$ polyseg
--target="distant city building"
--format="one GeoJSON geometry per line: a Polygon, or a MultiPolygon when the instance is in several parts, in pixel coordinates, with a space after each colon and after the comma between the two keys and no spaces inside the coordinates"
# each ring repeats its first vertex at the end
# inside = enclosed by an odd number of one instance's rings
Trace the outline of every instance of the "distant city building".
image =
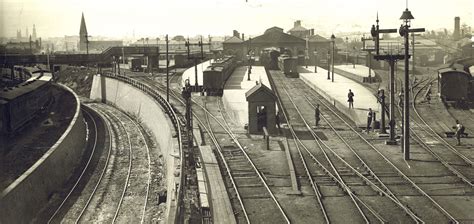
{"type": "Polygon", "coordinates": [[[471,57],[471,58],[474,57],[474,43],[472,40],[472,39],[466,37],[466,38],[461,39],[457,44],[461,51],[461,56],[462,58],[471,57]]]}
{"type": "Polygon", "coordinates": [[[85,24],[84,14],[82,13],[80,28],[78,49],[81,51],[102,51],[110,47],[117,46],[123,46],[123,41],[121,40],[110,40],[90,41],[89,39],[90,37],[87,31],[86,22],[85,24]]]}
{"type": "Polygon", "coordinates": [[[34,23],[33,25],[33,29],[32,40],[36,40],[37,36],[35,25],[34,23]]]}
{"type": "MultiPolygon", "coordinates": [[[[138,46],[155,47],[159,47],[159,51],[164,53],[166,49],[166,41],[163,37],[162,39],[158,38],[146,38],[142,38],[135,41],[130,44],[130,46],[138,46]]],[[[185,45],[186,40],[183,36],[179,35],[169,39],[168,46],[169,51],[181,52],[185,53],[187,51],[187,47],[185,45]]],[[[213,51],[218,50],[222,50],[222,45],[223,41],[217,37],[211,37],[211,48],[213,51]]],[[[204,51],[209,51],[209,45],[206,44],[209,43],[209,38],[203,38],[203,42],[207,45],[202,46],[204,51]]],[[[196,45],[193,45],[189,47],[191,51],[200,51],[200,47],[196,45]]],[[[190,39],[190,43],[196,43],[201,40],[200,38],[190,39]]]]}
{"type": "Polygon", "coordinates": [[[35,54],[40,52],[41,50],[41,45],[40,41],[36,40],[37,41],[25,42],[10,42],[6,44],[2,50],[6,51],[0,53],[7,54],[35,54]]]}

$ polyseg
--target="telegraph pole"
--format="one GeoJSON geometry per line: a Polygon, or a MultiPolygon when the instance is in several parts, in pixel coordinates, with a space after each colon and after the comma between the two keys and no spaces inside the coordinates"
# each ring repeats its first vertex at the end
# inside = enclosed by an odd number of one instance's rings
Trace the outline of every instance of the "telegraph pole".
{"type": "Polygon", "coordinates": [[[376,49],[367,49],[365,48],[366,44],[365,46],[365,41],[374,39],[372,38],[365,38],[365,37],[364,35],[361,39],[361,40],[363,43],[363,50],[368,52],[369,68],[369,73],[368,80],[370,84],[372,82],[371,73],[372,56],[371,53],[376,49]]]}
{"type": "Polygon", "coordinates": [[[197,60],[200,59],[204,59],[203,45],[210,45],[210,43],[204,44],[202,41],[202,37],[201,35],[201,40],[197,43],[190,43],[189,38],[188,39],[185,43],[185,45],[187,48],[188,59],[192,59],[194,60],[195,72],[195,84],[194,91],[197,92],[199,91],[198,77],[197,66],[197,60]],[[201,51],[201,52],[200,56],[193,55],[192,57],[190,54],[190,46],[199,46],[201,51]]]}
{"type": "MultiPolygon", "coordinates": [[[[397,143],[395,139],[395,102],[394,97],[396,92],[394,87],[395,79],[394,81],[395,67],[395,63],[397,60],[401,60],[406,56],[398,54],[393,54],[381,55],[379,54],[380,50],[379,43],[380,39],[379,34],[384,33],[396,33],[398,29],[380,29],[379,26],[378,12],[377,14],[376,25],[372,25],[371,34],[375,42],[375,49],[372,50],[376,52],[376,55],[373,57],[377,60],[384,60],[388,62],[390,66],[390,76],[389,80],[390,84],[390,100],[389,119],[390,119],[389,123],[390,129],[389,138],[386,142],[387,145],[396,145],[397,143]]],[[[382,108],[382,113],[385,113],[385,108],[382,108]]],[[[370,56],[368,60],[371,60],[370,56]]],[[[365,41],[364,44],[365,47],[365,41]]],[[[370,66],[369,69],[370,72],[370,66]]]]}
{"type": "Polygon", "coordinates": [[[330,67],[331,69],[330,58],[330,45],[327,53],[327,58],[326,56],[327,60],[327,66],[328,64],[327,69],[328,67],[327,72],[327,80],[330,80],[330,69],[331,71],[330,67]]]}
{"type": "Polygon", "coordinates": [[[405,52],[405,69],[404,92],[404,114],[403,119],[404,117],[403,128],[404,136],[403,141],[404,159],[409,161],[410,157],[410,147],[409,143],[410,135],[409,124],[410,126],[409,117],[409,56],[410,58],[409,49],[409,34],[417,32],[425,32],[425,29],[423,28],[410,29],[410,20],[414,18],[407,7],[400,18],[405,23],[400,26],[399,33],[404,38],[405,52]]]}
{"type": "Polygon", "coordinates": [[[167,102],[169,102],[169,50],[168,46],[169,48],[169,43],[168,34],[167,34],[165,39],[166,45],[166,78],[167,86],[166,84],[167,88],[167,102]]]}
{"type": "Polygon", "coordinates": [[[332,74],[331,81],[334,82],[334,61],[335,57],[334,59],[335,55],[335,42],[336,36],[335,38],[334,34],[331,35],[332,45],[332,67],[331,71],[332,69],[332,74]]]}

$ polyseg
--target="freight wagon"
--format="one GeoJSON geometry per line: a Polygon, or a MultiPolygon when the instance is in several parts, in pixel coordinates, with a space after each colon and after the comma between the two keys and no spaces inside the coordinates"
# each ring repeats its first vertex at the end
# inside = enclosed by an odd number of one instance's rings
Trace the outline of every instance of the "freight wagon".
{"type": "Polygon", "coordinates": [[[461,104],[469,100],[472,86],[472,75],[462,69],[458,69],[449,67],[451,68],[445,68],[438,70],[438,91],[439,95],[443,100],[445,102],[454,102],[458,104],[461,104]]]}

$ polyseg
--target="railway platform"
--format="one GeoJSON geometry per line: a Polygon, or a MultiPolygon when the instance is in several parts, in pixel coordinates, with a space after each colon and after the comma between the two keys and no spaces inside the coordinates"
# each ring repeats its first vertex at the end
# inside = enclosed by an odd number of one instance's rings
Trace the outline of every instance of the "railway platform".
{"type": "Polygon", "coordinates": [[[343,76],[335,72],[334,75],[334,82],[327,78],[328,71],[320,67],[317,68],[317,73],[314,73],[314,66],[309,66],[307,69],[299,66],[298,71],[300,74],[300,79],[323,96],[348,117],[359,127],[366,127],[367,123],[367,117],[368,109],[371,108],[375,113],[378,121],[380,117],[380,106],[377,102],[377,99],[371,91],[359,83],[349,78],[343,76]],[[347,99],[347,95],[350,88],[354,95],[354,109],[349,109],[347,99]]]}
{"type": "Polygon", "coordinates": [[[264,66],[252,66],[252,72],[250,75],[250,82],[248,79],[248,66],[240,66],[242,67],[237,67],[227,81],[224,88],[224,92],[222,98],[224,105],[225,109],[229,115],[238,126],[243,128],[246,123],[248,123],[248,110],[246,98],[245,93],[249,90],[256,85],[256,82],[260,82],[262,83],[271,89],[271,88],[264,66]]]}
{"type": "MultiPolygon", "coordinates": [[[[369,67],[362,65],[356,65],[348,64],[346,65],[338,65],[334,66],[335,70],[335,72],[347,78],[349,78],[359,82],[368,82],[369,74],[369,67]]],[[[373,69],[371,71],[371,79],[374,79],[375,75],[375,73],[373,69]]]]}
{"type": "MultiPolygon", "coordinates": [[[[186,78],[187,79],[189,79],[190,84],[193,85],[195,84],[195,71],[194,64],[193,66],[189,68],[183,73],[182,77],[181,86],[184,86],[186,78]]],[[[197,65],[198,79],[198,86],[202,86],[203,84],[203,72],[207,67],[211,65],[211,61],[213,60],[208,60],[197,65]]]]}

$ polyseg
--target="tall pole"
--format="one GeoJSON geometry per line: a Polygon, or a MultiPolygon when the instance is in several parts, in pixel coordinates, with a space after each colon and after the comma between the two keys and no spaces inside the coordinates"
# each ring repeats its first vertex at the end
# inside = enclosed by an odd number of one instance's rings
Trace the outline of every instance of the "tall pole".
{"type": "Polygon", "coordinates": [[[404,37],[405,53],[405,63],[404,68],[405,66],[405,72],[404,76],[405,80],[404,87],[404,112],[403,116],[404,120],[403,125],[403,137],[404,135],[403,141],[404,159],[409,161],[410,157],[410,148],[409,141],[410,137],[409,126],[410,125],[409,118],[409,59],[410,55],[409,54],[409,34],[417,32],[425,32],[425,29],[423,28],[410,29],[410,20],[414,18],[407,7],[400,18],[406,24],[402,24],[399,31],[400,35],[404,37]]]}
{"type": "Polygon", "coordinates": [[[415,76],[415,47],[414,49],[415,45],[415,35],[416,34],[412,33],[412,69],[413,79],[415,76]]]}
{"type": "Polygon", "coordinates": [[[249,36],[248,45],[248,77],[247,81],[251,81],[250,75],[251,75],[252,66],[251,62],[252,64],[252,57],[251,42],[252,38],[250,37],[249,36]]]}
{"type": "Polygon", "coordinates": [[[122,45],[122,61],[124,65],[125,63],[125,59],[124,48],[122,45]]]}
{"type": "Polygon", "coordinates": [[[332,70],[331,68],[332,74],[331,81],[334,82],[334,64],[335,60],[334,62],[335,50],[335,42],[333,39],[333,43],[332,56],[332,70]]]}
{"type": "Polygon", "coordinates": [[[395,95],[396,93],[394,75],[395,77],[395,61],[393,60],[389,60],[390,68],[390,77],[389,81],[390,89],[390,97],[389,101],[390,106],[389,111],[389,127],[390,125],[389,141],[387,141],[387,144],[392,145],[396,144],[395,135],[395,95]]]}
{"type": "Polygon", "coordinates": [[[305,64],[305,68],[308,68],[309,50],[308,44],[309,40],[308,34],[305,39],[306,41],[306,46],[305,59],[306,63],[305,64]]]}
{"type": "Polygon", "coordinates": [[[405,22],[405,24],[404,28],[406,33],[405,33],[404,37],[405,43],[405,61],[404,68],[405,66],[404,83],[404,109],[403,120],[404,118],[403,131],[404,134],[403,139],[403,143],[404,157],[405,161],[410,159],[410,144],[409,146],[410,138],[410,133],[409,124],[410,126],[409,117],[409,82],[409,37],[408,32],[409,26],[408,22],[405,22]]]}
{"type": "Polygon", "coordinates": [[[169,45],[168,35],[166,35],[166,74],[167,90],[167,102],[169,102],[169,54],[168,43],[169,45]]]}
{"type": "Polygon", "coordinates": [[[349,47],[348,37],[346,37],[346,65],[348,65],[348,57],[349,51],[348,53],[349,47]]]}
{"type": "Polygon", "coordinates": [[[380,133],[385,134],[386,134],[385,117],[385,93],[384,89],[381,89],[380,92],[381,108],[381,124],[380,133]]]}
{"type": "Polygon", "coordinates": [[[315,59],[315,73],[317,73],[317,65],[318,67],[317,62],[318,62],[317,59],[317,51],[314,51],[315,59]]]}
{"type": "MultiPolygon", "coordinates": [[[[330,58],[331,60],[330,55],[330,51],[328,48],[327,57],[327,66],[328,64],[327,69],[327,80],[330,80],[331,61],[330,58]]],[[[330,46],[329,47],[330,49],[330,46]]]]}
{"type": "Polygon", "coordinates": [[[369,59],[369,77],[368,75],[369,83],[373,82],[371,80],[371,69],[372,65],[371,67],[372,62],[372,58],[371,51],[368,51],[369,57],[368,61],[369,59]]]}

